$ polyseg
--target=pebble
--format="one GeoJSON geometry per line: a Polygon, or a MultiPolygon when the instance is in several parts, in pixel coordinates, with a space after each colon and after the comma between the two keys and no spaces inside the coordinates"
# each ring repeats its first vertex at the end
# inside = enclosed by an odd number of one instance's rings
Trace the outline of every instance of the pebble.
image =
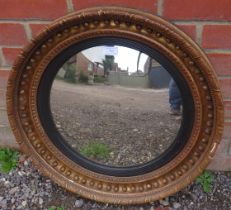
{"type": "Polygon", "coordinates": [[[18,209],[22,209],[23,207],[24,206],[20,205],[16,208],[18,209]]]}
{"type": "Polygon", "coordinates": [[[22,201],[22,206],[26,207],[25,206],[27,205],[27,201],[22,201]]]}
{"type": "Polygon", "coordinates": [[[10,184],[10,182],[8,181],[6,181],[4,182],[5,186],[9,186],[10,184]]]}
{"type": "Polygon", "coordinates": [[[174,210],[175,209],[179,209],[181,206],[181,204],[177,202],[174,202],[173,205],[174,210]]]}
{"type": "Polygon", "coordinates": [[[161,205],[166,206],[170,205],[169,204],[169,199],[167,198],[163,199],[165,200],[161,200],[159,201],[161,205]]]}
{"type": "Polygon", "coordinates": [[[23,176],[23,174],[20,170],[18,173],[19,176],[23,176]]]}
{"type": "Polygon", "coordinates": [[[43,199],[41,198],[39,198],[39,204],[42,205],[43,203],[43,199]]]}
{"type": "Polygon", "coordinates": [[[191,192],[188,193],[190,197],[192,200],[192,201],[196,201],[197,200],[197,196],[193,193],[189,193],[191,192]]]}
{"type": "Polygon", "coordinates": [[[19,189],[19,187],[16,187],[12,188],[9,192],[9,194],[15,194],[19,189]]]}
{"type": "Polygon", "coordinates": [[[27,166],[29,165],[28,161],[24,161],[24,165],[27,166]]]}
{"type": "Polygon", "coordinates": [[[83,199],[77,199],[75,202],[75,207],[80,208],[84,205],[84,203],[83,199]]]}
{"type": "Polygon", "coordinates": [[[5,199],[0,202],[0,206],[3,208],[6,208],[7,204],[7,200],[5,199]]]}

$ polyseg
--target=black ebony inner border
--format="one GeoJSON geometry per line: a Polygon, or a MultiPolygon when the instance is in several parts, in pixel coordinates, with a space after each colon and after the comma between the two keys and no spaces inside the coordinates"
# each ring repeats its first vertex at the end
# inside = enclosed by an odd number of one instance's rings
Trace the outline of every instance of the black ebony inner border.
{"type": "Polygon", "coordinates": [[[190,89],[186,81],[174,65],[162,54],[156,50],[142,43],[131,40],[130,39],[114,37],[97,37],[95,38],[86,40],[72,45],[64,50],[53,59],[49,64],[43,74],[39,86],[37,96],[38,98],[37,103],[38,113],[43,127],[46,133],[55,146],[66,156],[77,164],[87,169],[98,173],[112,176],[125,177],[140,175],[150,172],[164,165],[173,159],[184,147],[187,142],[192,130],[195,112],[194,103],[190,89]],[[118,45],[132,48],[148,55],[158,61],[171,75],[176,82],[181,92],[183,104],[183,117],[180,129],[174,141],[167,150],[158,157],[146,163],[138,165],[126,167],[116,167],[103,165],[95,162],[84,157],[78,153],[69,145],[58,131],[55,125],[50,108],[50,94],[53,81],[58,71],[67,60],[72,56],[83,50],[100,45],[118,45]]]}

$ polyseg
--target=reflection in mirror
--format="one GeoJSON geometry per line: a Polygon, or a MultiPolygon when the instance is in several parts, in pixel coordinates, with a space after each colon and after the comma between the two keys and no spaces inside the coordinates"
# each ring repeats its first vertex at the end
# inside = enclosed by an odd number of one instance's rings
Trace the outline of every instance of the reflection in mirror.
{"type": "Polygon", "coordinates": [[[167,150],[174,141],[181,124],[181,114],[182,110],[181,97],[177,85],[165,69],[156,61],[145,54],[133,49],[121,46],[97,46],[80,52],[65,62],[58,72],[52,85],[50,102],[53,119],[58,130],[67,144],[79,154],[98,163],[119,167],[124,167],[142,164],[152,160],[160,156],[163,152],[167,150]]]}

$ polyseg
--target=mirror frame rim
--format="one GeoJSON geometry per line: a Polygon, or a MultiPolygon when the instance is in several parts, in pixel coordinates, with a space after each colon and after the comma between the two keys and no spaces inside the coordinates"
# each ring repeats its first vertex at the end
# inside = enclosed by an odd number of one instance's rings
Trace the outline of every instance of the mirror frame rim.
{"type": "Polygon", "coordinates": [[[116,7],[97,7],[75,12],[59,19],[50,25],[26,46],[15,62],[8,80],[7,91],[7,109],[9,120],[14,134],[22,150],[30,156],[37,168],[60,185],[69,190],[90,199],[108,203],[127,204],[133,204],[146,203],[166,197],[178,191],[194,180],[208,164],[214,155],[222,136],[224,120],[223,102],[216,74],[207,57],[194,41],[172,24],[159,17],[133,9],[116,7]],[[52,143],[46,135],[39,119],[37,108],[37,90],[43,72],[50,61],[64,49],[71,45],[87,38],[101,36],[110,36],[110,35],[127,38],[139,42],[144,43],[160,52],[174,63],[189,85],[195,104],[195,119],[192,132],[186,145],[180,153],[171,161],[164,166],[150,173],[131,177],[120,177],[103,175],[85,169],[77,165],[61,153],[52,143]]]}

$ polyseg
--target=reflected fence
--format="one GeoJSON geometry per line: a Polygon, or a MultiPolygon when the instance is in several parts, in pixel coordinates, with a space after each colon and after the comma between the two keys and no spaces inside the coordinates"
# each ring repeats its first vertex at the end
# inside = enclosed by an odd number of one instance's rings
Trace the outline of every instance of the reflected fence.
{"type": "Polygon", "coordinates": [[[147,88],[149,88],[150,87],[149,78],[147,74],[145,75],[128,75],[128,73],[126,72],[118,72],[110,71],[109,75],[108,76],[108,83],[111,85],[119,85],[127,87],[147,88]]]}

